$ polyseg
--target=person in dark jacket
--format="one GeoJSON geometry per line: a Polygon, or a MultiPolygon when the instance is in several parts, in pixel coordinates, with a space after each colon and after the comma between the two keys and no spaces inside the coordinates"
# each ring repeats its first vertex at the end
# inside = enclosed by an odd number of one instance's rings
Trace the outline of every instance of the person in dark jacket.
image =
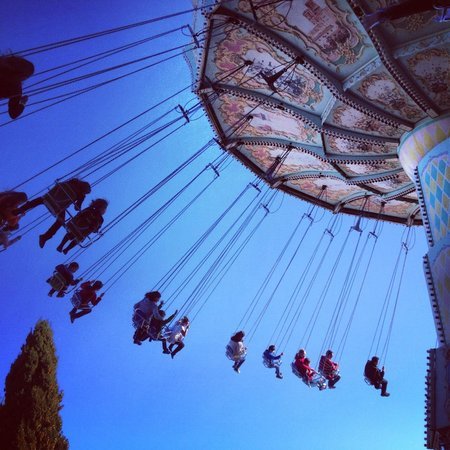
{"type": "Polygon", "coordinates": [[[67,265],[63,264],[57,265],[53,274],[47,281],[52,288],[47,295],[51,297],[58,290],[57,297],[62,297],[65,295],[66,291],[69,286],[74,286],[81,280],[75,279],[73,274],[79,269],[79,264],[76,262],[72,262],[67,265]]]}
{"type": "Polygon", "coordinates": [[[171,322],[178,312],[178,309],[171,315],[167,319],[165,318],[166,314],[164,310],[159,310],[160,315],[163,317],[163,321],[153,316],[150,321],[149,327],[149,331],[148,336],[150,340],[157,340],[161,341],[162,345],[163,353],[170,353],[169,348],[168,350],[166,338],[163,334],[164,334],[163,330],[166,325],[171,322]]]}
{"type": "Polygon", "coordinates": [[[97,199],[92,201],[88,207],[82,210],[68,222],[66,228],[69,230],[63,238],[56,250],[65,254],[66,254],[79,243],[92,233],[98,232],[104,221],[103,216],[106,212],[108,203],[105,199],[97,199]],[[68,242],[68,246],[64,247],[68,242]]]}
{"type": "Polygon", "coordinates": [[[149,334],[151,339],[159,339],[162,330],[164,326],[171,322],[178,312],[178,309],[171,315],[166,319],[166,312],[160,309],[159,313],[162,318],[163,319],[159,319],[153,316],[150,321],[149,328],[149,334]]]}
{"type": "Polygon", "coordinates": [[[141,345],[143,341],[147,339],[152,340],[158,340],[162,341],[163,353],[170,353],[167,347],[166,340],[162,335],[163,328],[169,323],[171,322],[176,315],[178,311],[175,311],[172,315],[165,319],[166,314],[164,310],[160,309],[158,311],[160,319],[159,319],[154,316],[152,316],[150,320],[143,326],[138,327],[133,337],[133,342],[138,345],[141,345]]]}
{"type": "Polygon", "coordinates": [[[81,284],[79,289],[75,293],[71,300],[74,307],[69,313],[72,324],[76,319],[85,315],[91,313],[93,307],[97,305],[101,300],[104,294],[97,296],[97,292],[103,287],[103,283],[98,280],[88,281],[81,284]]]}
{"type": "Polygon", "coordinates": [[[276,378],[280,379],[284,378],[280,370],[281,358],[284,355],[281,352],[278,356],[274,354],[276,349],[275,345],[271,345],[264,351],[263,355],[263,359],[267,368],[275,368],[276,376],[276,378]]]}
{"type": "Polygon", "coordinates": [[[328,382],[328,388],[333,389],[335,388],[335,385],[341,378],[338,372],[339,370],[339,365],[335,362],[332,361],[333,353],[331,350],[327,350],[326,354],[321,356],[319,364],[319,372],[325,377],[328,382]]]}
{"type": "Polygon", "coordinates": [[[133,342],[140,346],[142,341],[148,338],[149,333],[150,321],[154,318],[163,322],[164,318],[161,314],[163,301],[159,305],[158,303],[161,298],[161,293],[157,291],[146,292],[143,299],[134,305],[133,315],[132,319],[133,325],[136,330],[133,337],[133,342]]]}
{"type": "Polygon", "coordinates": [[[364,371],[364,375],[375,388],[376,389],[381,389],[381,396],[385,397],[389,397],[390,395],[387,391],[388,380],[384,379],[385,370],[384,372],[384,365],[381,370],[378,367],[379,358],[377,356],[373,356],[371,360],[367,361],[364,371]]]}
{"type": "Polygon", "coordinates": [[[11,119],[15,119],[21,115],[24,110],[28,97],[23,95],[22,88],[22,82],[33,75],[35,69],[33,64],[29,61],[21,57],[11,55],[7,56],[0,56],[0,99],[8,99],[8,112],[11,119]]]}
{"type": "Polygon", "coordinates": [[[39,245],[42,249],[46,242],[53,237],[64,224],[66,220],[66,211],[73,203],[75,210],[80,211],[84,200],[87,194],[91,193],[91,185],[74,177],[73,179],[58,183],[44,195],[36,198],[24,204],[15,211],[21,215],[40,205],[45,205],[50,212],[56,217],[56,221],[46,232],[39,236],[39,245]]]}

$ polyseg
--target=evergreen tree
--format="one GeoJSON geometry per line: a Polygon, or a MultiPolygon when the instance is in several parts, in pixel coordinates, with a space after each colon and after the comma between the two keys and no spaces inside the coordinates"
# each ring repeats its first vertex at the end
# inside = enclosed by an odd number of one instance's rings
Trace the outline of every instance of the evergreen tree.
{"type": "Polygon", "coordinates": [[[28,335],[19,355],[12,365],[5,383],[5,395],[3,403],[0,407],[0,448],[11,450],[66,450],[69,446],[68,441],[62,433],[62,421],[59,413],[61,409],[62,393],[58,387],[56,376],[57,360],[51,327],[47,321],[40,320],[28,335]]]}

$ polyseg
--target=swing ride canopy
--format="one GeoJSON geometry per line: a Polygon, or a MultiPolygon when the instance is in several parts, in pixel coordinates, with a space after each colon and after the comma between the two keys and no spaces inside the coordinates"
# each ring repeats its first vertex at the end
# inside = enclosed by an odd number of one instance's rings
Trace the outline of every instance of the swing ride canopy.
{"type": "MultiPolygon", "coordinates": [[[[450,60],[448,45],[450,34],[449,25],[433,22],[434,12],[418,14],[393,22],[388,22],[366,31],[360,20],[362,2],[315,0],[295,1],[233,0],[220,2],[205,15],[206,38],[204,47],[197,57],[197,71],[196,88],[214,130],[223,147],[273,187],[336,212],[359,214],[392,222],[421,225],[422,221],[412,173],[404,172],[406,153],[398,156],[397,151],[403,135],[425,119],[443,114],[450,106],[448,75],[450,60]]],[[[364,8],[367,13],[387,5],[385,0],[370,0],[364,8]]]]}

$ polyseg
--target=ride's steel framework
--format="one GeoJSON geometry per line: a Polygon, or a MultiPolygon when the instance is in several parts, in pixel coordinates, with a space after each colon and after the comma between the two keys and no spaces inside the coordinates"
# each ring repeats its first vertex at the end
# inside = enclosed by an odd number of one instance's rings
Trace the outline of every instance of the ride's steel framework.
{"type": "Polygon", "coordinates": [[[433,11],[389,21],[370,29],[364,27],[364,15],[392,4],[390,0],[221,0],[205,13],[206,39],[197,61],[196,89],[218,139],[223,147],[273,187],[338,213],[359,214],[364,203],[364,216],[407,225],[424,225],[430,250],[424,258],[425,273],[440,347],[429,351],[426,402],[426,447],[431,448],[450,448],[450,169],[450,23],[436,23],[433,11]],[[326,195],[319,195],[325,185],[326,195]]]}

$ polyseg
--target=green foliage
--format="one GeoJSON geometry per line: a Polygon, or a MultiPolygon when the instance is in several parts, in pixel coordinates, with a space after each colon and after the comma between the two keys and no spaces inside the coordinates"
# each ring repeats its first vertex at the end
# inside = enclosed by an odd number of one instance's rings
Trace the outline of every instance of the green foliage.
{"type": "Polygon", "coordinates": [[[56,378],[57,360],[51,327],[47,321],[40,320],[28,335],[19,355],[12,365],[5,383],[5,395],[3,403],[0,407],[0,447],[11,450],[63,450],[68,449],[69,445],[67,440],[62,433],[62,421],[59,413],[61,409],[62,393],[59,389],[56,378]]]}

